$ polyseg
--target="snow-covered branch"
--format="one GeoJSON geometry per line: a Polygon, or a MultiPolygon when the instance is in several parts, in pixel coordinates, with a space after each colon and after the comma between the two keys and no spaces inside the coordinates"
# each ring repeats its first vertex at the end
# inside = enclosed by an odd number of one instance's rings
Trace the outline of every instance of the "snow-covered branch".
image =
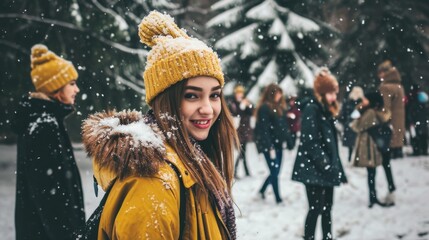
{"type": "Polygon", "coordinates": [[[128,47],[119,43],[108,40],[103,37],[94,34],[94,32],[67,22],[57,20],[38,17],[29,15],[11,13],[13,14],[0,14],[0,18],[4,18],[23,19],[31,21],[38,22],[46,24],[50,24],[52,26],[59,26],[70,29],[86,33],[91,36],[100,41],[112,47],[124,52],[137,55],[141,55],[146,56],[148,51],[141,49],[136,49],[128,47]]]}
{"type": "Polygon", "coordinates": [[[103,12],[112,16],[113,16],[116,21],[118,25],[119,29],[123,31],[128,29],[129,26],[128,25],[126,21],[118,14],[112,10],[108,8],[106,8],[100,4],[97,0],[92,0],[93,4],[99,9],[103,12]]]}
{"type": "Polygon", "coordinates": [[[139,94],[145,95],[145,89],[140,86],[139,86],[131,81],[124,78],[119,75],[116,76],[116,81],[118,84],[122,84],[127,86],[139,94]]]}
{"type": "Polygon", "coordinates": [[[22,53],[27,55],[29,54],[29,50],[28,50],[24,47],[13,42],[2,40],[0,40],[0,44],[5,45],[11,48],[16,49],[16,50],[21,52],[22,53]]]}

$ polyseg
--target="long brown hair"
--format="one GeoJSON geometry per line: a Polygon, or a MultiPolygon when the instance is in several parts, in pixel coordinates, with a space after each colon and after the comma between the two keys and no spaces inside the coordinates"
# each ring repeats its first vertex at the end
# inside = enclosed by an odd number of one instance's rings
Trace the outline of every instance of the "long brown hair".
{"type": "Polygon", "coordinates": [[[226,204],[231,191],[233,176],[233,160],[234,148],[238,148],[239,143],[236,131],[234,127],[232,118],[224,99],[222,92],[221,95],[221,111],[219,116],[212,127],[206,140],[200,142],[201,147],[204,154],[202,155],[192,142],[188,133],[181,122],[181,102],[184,96],[187,80],[183,80],[168,88],[157,96],[151,103],[151,105],[160,128],[166,136],[166,141],[176,152],[190,173],[202,189],[222,199],[226,204]],[[173,136],[167,136],[170,132],[173,136]]]}
{"type": "Polygon", "coordinates": [[[277,84],[273,83],[265,87],[263,94],[258,103],[256,109],[255,114],[257,114],[258,113],[260,108],[263,104],[267,104],[270,109],[275,111],[279,116],[282,116],[284,112],[285,112],[287,107],[284,95],[283,94],[283,90],[277,84]],[[279,91],[282,95],[282,96],[279,102],[275,102],[275,96],[279,91]]]}

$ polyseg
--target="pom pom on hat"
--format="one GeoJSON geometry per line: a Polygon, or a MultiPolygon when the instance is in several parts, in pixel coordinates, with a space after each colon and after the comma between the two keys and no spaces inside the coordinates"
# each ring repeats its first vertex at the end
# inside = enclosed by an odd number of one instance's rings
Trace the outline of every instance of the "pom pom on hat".
{"type": "Polygon", "coordinates": [[[144,72],[144,81],[146,93],[146,101],[149,105],[155,97],[169,87],[180,81],[194,77],[201,76],[207,76],[215,78],[219,81],[220,85],[224,86],[224,79],[223,74],[218,56],[213,50],[200,40],[188,36],[185,31],[179,28],[174,22],[173,18],[165,14],[162,14],[156,11],[153,11],[142,20],[139,26],[139,34],[141,42],[153,48],[148,53],[146,68],[144,72]]]}
{"type": "Polygon", "coordinates": [[[315,94],[320,95],[320,96],[327,93],[332,92],[337,92],[339,88],[338,85],[337,79],[331,74],[328,68],[322,67],[319,72],[316,76],[314,82],[314,90],[315,94]]]}
{"type": "Polygon", "coordinates": [[[168,15],[162,14],[156,11],[152,11],[149,15],[142,20],[139,26],[139,35],[141,42],[151,47],[156,44],[157,37],[162,36],[170,36],[174,38],[180,37],[189,38],[187,34],[174,23],[174,19],[168,15]]]}
{"type": "Polygon", "coordinates": [[[38,92],[42,92],[48,94],[54,92],[64,86],[69,82],[73,80],[77,80],[78,74],[72,63],[63,59],[59,57],[54,53],[50,51],[45,45],[37,44],[32,47],[31,52],[31,76],[33,84],[38,92]]]}

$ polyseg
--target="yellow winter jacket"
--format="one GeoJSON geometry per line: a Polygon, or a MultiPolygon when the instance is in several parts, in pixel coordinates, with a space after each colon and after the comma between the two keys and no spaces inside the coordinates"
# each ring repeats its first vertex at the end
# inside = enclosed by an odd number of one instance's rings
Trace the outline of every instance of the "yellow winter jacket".
{"type": "MultiPolygon", "coordinates": [[[[118,137],[123,141],[118,141],[112,131],[99,132],[100,120],[108,118],[104,112],[95,122],[86,121],[84,125],[83,138],[85,147],[93,160],[94,175],[98,182],[105,191],[112,185],[102,213],[98,233],[98,240],[113,239],[179,239],[180,231],[180,182],[176,172],[167,162],[172,164],[179,170],[186,192],[186,216],[182,239],[229,239],[229,233],[222,220],[221,214],[217,209],[214,202],[210,202],[208,195],[201,190],[186,169],[173,148],[164,143],[164,151],[165,160],[156,159],[152,161],[146,158],[135,161],[126,154],[136,149],[124,150],[123,134],[118,137]],[[145,173],[140,173],[135,169],[148,169],[140,166],[143,162],[147,164],[158,164],[158,170],[149,176],[145,173]],[[120,161],[113,165],[100,158],[107,151],[107,156],[116,155],[111,162],[120,161]],[[119,169],[128,169],[125,177],[119,178],[123,172],[119,169]],[[102,147],[94,146],[95,142],[102,147]]],[[[159,151],[151,148],[151,152],[146,151],[147,154],[136,154],[133,156],[154,156],[153,151],[159,151]]],[[[130,147],[125,144],[125,148],[130,147]]]]}

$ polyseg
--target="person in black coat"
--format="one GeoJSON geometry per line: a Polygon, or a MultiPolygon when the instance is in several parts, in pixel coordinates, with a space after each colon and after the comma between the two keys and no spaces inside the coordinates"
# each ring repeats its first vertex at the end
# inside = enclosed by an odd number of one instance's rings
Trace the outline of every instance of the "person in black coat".
{"type": "Polygon", "coordinates": [[[79,90],[76,84],[78,74],[71,62],[66,61],[48,50],[46,46],[38,44],[32,48],[32,70],[31,75],[36,91],[24,97],[19,103],[13,123],[13,129],[18,134],[17,153],[17,169],[16,192],[15,221],[16,240],[33,239],[41,239],[45,240],[54,239],[73,239],[71,233],[85,224],[85,217],[81,179],[75,160],[71,144],[63,122],[65,117],[73,112],[75,97],[79,90]]]}
{"type": "Polygon", "coordinates": [[[227,100],[228,107],[233,117],[238,120],[237,133],[239,138],[240,144],[240,152],[235,161],[234,176],[236,178],[238,178],[237,174],[238,164],[242,159],[246,177],[251,175],[247,164],[246,155],[246,147],[247,143],[253,141],[253,131],[251,127],[250,121],[253,114],[254,106],[249,100],[244,97],[245,89],[242,85],[236,85],[234,88],[234,96],[227,100]]]}
{"type": "Polygon", "coordinates": [[[256,123],[254,131],[255,142],[259,153],[263,153],[268,167],[270,171],[270,175],[265,180],[259,192],[262,199],[265,199],[265,191],[270,184],[272,185],[277,205],[283,202],[279,191],[278,176],[281,168],[284,144],[290,149],[292,147],[292,138],[287,120],[287,111],[286,104],[282,89],[276,84],[270,84],[265,89],[256,109],[256,123]]]}
{"type": "Polygon", "coordinates": [[[352,114],[355,110],[357,105],[362,102],[362,99],[364,96],[362,88],[358,86],[354,86],[350,92],[348,96],[344,101],[341,108],[339,119],[338,119],[341,123],[343,125],[342,144],[349,149],[348,160],[350,162],[357,135],[350,127],[350,123],[353,121],[352,114]]]}
{"type": "Polygon", "coordinates": [[[411,90],[408,96],[408,101],[406,105],[406,123],[411,135],[411,144],[413,151],[414,156],[424,155],[428,155],[428,149],[429,127],[428,129],[429,121],[429,110],[427,105],[428,97],[426,93],[422,90],[418,84],[414,84],[411,86],[411,90]]]}
{"type": "Polygon", "coordinates": [[[303,108],[301,134],[300,142],[292,174],[292,180],[301,182],[305,185],[309,207],[305,223],[305,239],[314,239],[315,230],[318,216],[322,216],[322,225],[323,239],[333,239],[331,228],[332,221],[331,216],[331,211],[333,204],[333,188],[347,181],[341,162],[338,150],[337,132],[334,123],[334,118],[338,113],[338,104],[336,100],[338,89],[338,83],[336,79],[327,69],[323,68],[316,76],[314,82],[314,90],[315,98],[307,101],[303,108]]]}

